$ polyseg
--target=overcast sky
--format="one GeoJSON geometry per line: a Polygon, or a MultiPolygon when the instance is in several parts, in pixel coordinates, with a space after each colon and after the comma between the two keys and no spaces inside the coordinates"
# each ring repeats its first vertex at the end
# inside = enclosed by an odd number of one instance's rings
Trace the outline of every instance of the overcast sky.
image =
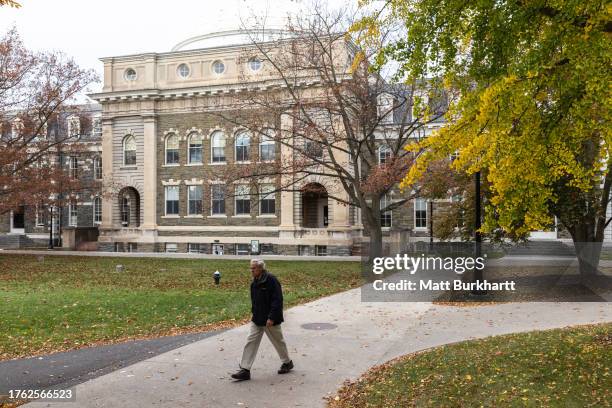
{"type": "MultiPolygon", "coordinates": [[[[98,58],[103,57],[148,52],[165,52],[181,41],[193,36],[240,26],[240,21],[254,14],[264,14],[274,21],[278,21],[288,13],[308,4],[308,0],[177,0],[168,2],[139,0],[80,0],[18,0],[22,5],[21,9],[0,8],[0,26],[3,32],[15,24],[27,48],[38,50],[59,50],[74,58],[82,68],[94,68],[101,76],[102,64],[98,58]]],[[[352,0],[324,0],[333,7],[347,3],[357,3],[352,0]]],[[[91,90],[96,91],[102,87],[98,83],[91,90]]]]}

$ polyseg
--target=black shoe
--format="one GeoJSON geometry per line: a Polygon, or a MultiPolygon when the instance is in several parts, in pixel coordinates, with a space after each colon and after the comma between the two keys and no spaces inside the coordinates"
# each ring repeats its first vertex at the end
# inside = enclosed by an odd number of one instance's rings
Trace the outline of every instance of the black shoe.
{"type": "Polygon", "coordinates": [[[249,380],[250,380],[250,371],[246,369],[242,369],[242,367],[239,371],[231,375],[232,378],[240,381],[249,380]]]}
{"type": "Polygon", "coordinates": [[[290,370],[294,368],[294,365],[292,361],[291,361],[287,363],[283,363],[278,371],[278,374],[284,374],[289,373],[290,370]]]}

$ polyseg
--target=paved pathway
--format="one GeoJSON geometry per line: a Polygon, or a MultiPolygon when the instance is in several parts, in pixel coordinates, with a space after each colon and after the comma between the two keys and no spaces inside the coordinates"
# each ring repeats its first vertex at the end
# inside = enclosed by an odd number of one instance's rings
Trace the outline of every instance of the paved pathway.
{"type": "MultiPolygon", "coordinates": [[[[612,321],[612,305],[605,303],[518,303],[473,307],[452,307],[436,306],[429,303],[365,303],[360,301],[360,290],[356,289],[292,308],[286,312],[285,334],[296,369],[288,375],[277,375],[276,370],[280,364],[271,344],[264,337],[260,352],[253,368],[251,381],[234,383],[229,376],[237,367],[248,328],[242,326],[157,356],[76,386],[77,407],[269,407],[319,407],[324,405],[323,397],[333,394],[346,378],[355,378],[372,366],[404,354],[447,343],[492,335],[581,324],[612,321]],[[330,330],[307,330],[301,326],[308,323],[330,323],[338,326],[330,330]]],[[[74,403],[34,402],[27,407],[75,407],[74,403]]]]}
{"type": "Polygon", "coordinates": [[[249,260],[255,257],[267,260],[275,260],[291,261],[295,260],[302,261],[360,261],[363,259],[359,256],[307,256],[301,255],[297,256],[285,255],[222,255],[187,253],[145,252],[115,252],[93,251],[52,250],[37,250],[4,249],[0,249],[0,255],[5,254],[33,255],[40,256],[79,256],[102,257],[127,258],[160,258],[183,259],[224,259],[249,260]]]}
{"type": "Polygon", "coordinates": [[[28,358],[17,359],[0,362],[0,395],[6,395],[10,389],[44,389],[48,388],[65,389],[124,367],[219,333],[218,330],[209,332],[193,333],[142,340],[136,340],[101,346],[89,347],[75,350],[28,358]]]}

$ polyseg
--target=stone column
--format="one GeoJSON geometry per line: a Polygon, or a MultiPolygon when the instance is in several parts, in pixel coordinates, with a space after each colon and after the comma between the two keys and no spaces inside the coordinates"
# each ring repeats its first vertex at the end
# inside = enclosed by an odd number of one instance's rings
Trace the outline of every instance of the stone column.
{"type": "Polygon", "coordinates": [[[117,191],[113,191],[113,181],[114,177],[113,172],[113,123],[112,119],[102,119],[102,160],[103,182],[102,209],[102,221],[100,227],[102,229],[113,227],[113,203],[116,198],[117,191]]]}
{"type": "MultiPolygon", "coordinates": [[[[294,193],[291,191],[281,191],[281,220],[280,229],[295,229],[294,218],[294,193]]],[[[291,140],[293,144],[292,135],[292,119],[288,114],[283,114],[281,117],[281,137],[284,142],[291,140]]],[[[281,162],[284,166],[291,162],[293,155],[293,150],[288,146],[281,144],[281,162]]],[[[294,174],[283,174],[281,181],[284,186],[290,184],[294,174]]]]}
{"type": "Polygon", "coordinates": [[[144,159],[143,167],[144,175],[143,198],[143,219],[142,230],[156,229],[157,177],[157,125],[155,115],[151,114],[143,117],[144,136],[143,140],[144,150],[144,159]]]}

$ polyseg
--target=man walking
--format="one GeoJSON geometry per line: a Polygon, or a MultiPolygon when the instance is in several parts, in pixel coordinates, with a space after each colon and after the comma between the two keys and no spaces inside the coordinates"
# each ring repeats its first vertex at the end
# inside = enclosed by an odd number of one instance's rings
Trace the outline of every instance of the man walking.
{"type": "Polygon", "coordinates": [[[255,358],[264,332],[267,336],[278,353],[282,363],[278,373],[283,374],[288,373],[294,366],[288,355],[287,347],[282,334],[281,325],[283,321],[283,299],[281,286],[276,277],[266,271],[264,261],[259,259],[253,259],[250,264],[250,268],[253,279],[250,289],[252,306],[252,318],[249,335],[244,349],[239,371],[230,376],[237,380],[250,380],[250,370],[255,358]]]}

